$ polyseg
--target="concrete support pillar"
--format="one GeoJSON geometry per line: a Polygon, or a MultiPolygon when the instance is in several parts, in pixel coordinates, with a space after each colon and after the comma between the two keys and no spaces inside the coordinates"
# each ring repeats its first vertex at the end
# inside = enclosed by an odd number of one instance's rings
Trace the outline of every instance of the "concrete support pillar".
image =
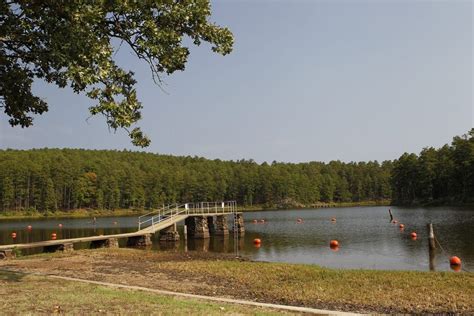
{"type": "Polygon", "coordinates": [[[220,216],[216,216],[215,229],[215,235],[221,236],[228,235],[229,233],[227,218],[227,216],[225,215],[218,215],[220,216]]]}
{"type": "Polygon", "coordinates": [[[111,238],[107,239],[101,240],[96,240],[91,242],[90,247],[91,249],[104,248],[119,248],[118,239],[116,238],[111,238]]]}
{"type": "Polygon", "coordinates": [[[43,252],[51,253],[52,252],[70,252],[74,250],[73,243],[63,243],[65,244],[61,244],[46,246],[43,248],[43,252]]]}
{"type": "Polygon", "coordinates": [[[216,224],[214,218],[214,216],[210,216],[208,217],[207,218],[207,222],[210,235],[214,235],[216,231],[216,224]]]}
{"type": "Polygon", "coordinates": [[[127,246],[130,247],[135,247],[144,248],[148,247],[152,245],[151,236],[151,234],[145,234],[145,235],[129,237],[127,241],[127,246]]]}
{"type": "Polygon", "coordinates": [[[0,251],[0,260],[4,259],[15,258],[15,254],[11,249],[8,249],[0,251]]]}
{"type": "Polygon", "coordinates": [[[187,226],[187,232],[189,236],[193,238],[200,239],[208,238],[210,237],[208,225],[207,217],[201,216],[192,216],[187,218],[186,217],[185,223],[187,226]]]}
{"type": "Polygon", "coordinates": [[[244,220],[243,215],[243,214],[239,213],[241,214],[235,214],[235,219],[237,222],[237,230],[240,236],[241,235],[245,234],[244,220]]]}
{"type": "Polygon", "coordinates": [[[176,224],[173,225],[161,230],[160,233],[160,242],[172,242],[179,241],[180,237],[178,232],[177,229],[176,224]]]}

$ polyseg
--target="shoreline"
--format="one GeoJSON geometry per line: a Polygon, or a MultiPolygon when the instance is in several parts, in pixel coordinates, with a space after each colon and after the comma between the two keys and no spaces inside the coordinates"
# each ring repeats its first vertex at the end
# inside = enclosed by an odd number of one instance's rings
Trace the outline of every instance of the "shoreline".
{"type": "Polygon", "coordinates": [[[338,311],[366,313],[474,313],[474,305],[471,299],[473,294],[474,275],[470,273],[364,270],[344,270],[325,268],[316,265],[260,262],[228,255],[196,252],[178,253],[168,251],[158,252],[125,248],[114,249],[80,250],[68,253],[41,254],[0,261],[0,269],[6,268],[28,273],[43,273],[59,275],[63,277],[75,277],[81,274],[81,279],[115,283],[130,286],[139,286],[146,284],[146,288],[209,296],[222,297],[266,303],[306,307],[338,311]]]}
{"type": "MultiPolygon", "coordinates": [[[[0,220],[32,219],[65,218],[78,218],[103,217],[140,216],[150,212],[150,210],[137,210],[129,209],[107,210],[77,209],[67,211],[59,211],[42,213],[38,212],[24,211],[7,211],[6,214],[0,214],[0,220]]],[[[302,210],[309,209],[332,208],[337,208],[369,206],[390,206],[390,201],[366,201],[362,202],[349,202],[327,203],[320,203],[304,206],[287,206],[283,207],[258,205],[248,206],[238,206],[238,212],[244,212],[286,210],[302,210]]]]}
{"type": "MultiPolygon", "coordinates": [[[[238,212],[276,211],[305,210],[331,208],[344,208],[367,207],[385,206],[390,207],[405,207],[403,208],[431,207],[435,208],[442,207],[473,207],[474,203],[450,204],[412,204],[408,205],[402,204],[394,204],[389,200],[384,200],[380,201],[345,202],[322,203],[318,203],[310,205],[298,205],[280,206],[276,205],[270,206],[261,205],[245,206],[237,206],[238,212]]],[[[144,210],[132,209],[103,210],[83,209],[75,209],[68,211],[59,211],[42,213],[29,211],[7,211],[5,213],[0,213],[0,220],[44,219],[67,218],[80,218],[103,217],[109,217],[140,216],[149,213],[149,209],[144,210]]]]}

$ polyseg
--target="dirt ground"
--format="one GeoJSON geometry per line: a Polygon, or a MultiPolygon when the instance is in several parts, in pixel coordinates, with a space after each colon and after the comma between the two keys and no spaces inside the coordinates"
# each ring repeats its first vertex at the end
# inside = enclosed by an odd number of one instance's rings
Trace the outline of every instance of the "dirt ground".
{"type": "MultiPolygon", "coordinates": [[[[37,272],[91,280],[203,295],[251,300],[263,302],[312,307],[322,309],[369,313],[424,313],[467,313],[474,312],[473,304],[468,302],[473,293],[473,276],[462,277],[440,274],[433,275],[421,274],[420,284],[425,284],[425,280],[435,276],[442,281],[446,279],[446,294],[435,289],[432,294],[421,294],[416,297],[407,297],[405,302],[404,291],[420,292],[409,283],[405,286],[395,285],[396,280],[403,272],[374,273],[374,279],[371,273],[343,272],[327,269],[316,270],[310,266],[294,266],[299,275],[293,275],[292,265],[258,263],[254,264],[245,259],[237,259],[230,255],[198,252],[160,252],[125,248],[116,249],[81,250],[68,253],[45,254],[0,261],[0,268],[25,272],[37,272]],[[449,287],[456,287],[456,284],[463,284],[469,291],[458,290],[451,292],[449,287]],[[381,293],[390,292],[378,302],[376,287],[381,293]],[[258,274],[261,269],[266,271],[268,282],[258,274]],[[386,283],[393,277],[394,281],[386,285],[386,289],[374,282],[386,283]],[[394,302],[391,301],[390,290],[401,298],[393,297],[394,302]],[[361,287],[358,289],[345,289],[355,284],[361,287]],[[324,280],[332,277],[334,281],[324,280]]],[[[411,273],[412,280],[417,275],[411,273]]]]}
{"type": "Polygon", "coordinates": [[[129,249],[122,249],[118,250],[77,251],[65,254],[43,255],[30,256],[15,260],[6,260],[0,261],[0,269],[11,269],[24,272],[38,272],[98,281],[102,281],[120,284],[134,285],[167,290],[208,295],[215,294],[219,286],[205,283],[190,279],[183,279],[176,273],[156,269],[156,262],[183,261],[200,259],[213,260],[215,256],[211,254],[203,254],[198,252],[189,254],[176,252],[168,252],[158,253],[149,251],[129,249]]]}

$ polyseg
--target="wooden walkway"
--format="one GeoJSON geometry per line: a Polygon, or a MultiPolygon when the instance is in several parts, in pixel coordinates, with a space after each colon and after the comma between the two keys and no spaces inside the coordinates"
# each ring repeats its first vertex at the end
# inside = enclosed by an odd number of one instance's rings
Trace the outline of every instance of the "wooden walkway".
{"type": "Polygon", "coordinates": [[[87,242],[102,241],[150,235],[154,234],[177,223],[182,221],[189,217],[202,217],[223,216],[231,214],[242,214],[236,212],[235,202],[219,202],[220,208],[214,207],[209,207],[210,203],[206,202],[206,207],[194,207],[194,204],[188,203],[171,207],[164,208],[145,215],[139,218],[139,229],[135,232],[107,235],[103,235],[84,237],[65,239],[50,240],[28,243],[23,243],[4,245],[0,245],[0,251],[10,251],[14,249],[25,249],[41,247],[46,247],[87,242]],[[149,226],[140,229],[146,222],[149,226]],[[228,207],[226,203],[235,203],[228,207]]]}

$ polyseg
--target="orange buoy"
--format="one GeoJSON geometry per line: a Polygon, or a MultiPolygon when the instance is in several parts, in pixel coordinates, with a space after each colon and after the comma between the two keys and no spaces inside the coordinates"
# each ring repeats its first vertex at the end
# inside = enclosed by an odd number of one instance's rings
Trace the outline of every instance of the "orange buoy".
{"type": "Polygon", "coordinates": [[[257,224],[258,222],[255,218],[253,221],[254,224],[257,224]]]}
{"type": "Polygon", "coordinates": [[[58,238],[55,236],[51,236],[51,240],[56,240],[58,238]]]}
{"type": "Polygon", "coordinates": [[[400,229],[404,229],[405,225],[404,227],[404,224],[400,224],[399,227],[400,229]]]}
{"type": "Polygon", "coordinates": [[[410,234],[411,238],[417,238],[417,233],[415,232],[413,232],[410,234]]]}
{"type": "Polygon", "coordinates": [[[52,233],[51,236],[52,239],[56,239],[57,235],[56,233],[52,233]]]}
{"type": "Polygon", "coordinates": [[[32,226],[30,225],[28,225],[27,228],[27,230],[32,230],[32,226]]]}
{"type": "Polygon", "coordinates": [[[459,266],[461,265],[461,260],[460,258],[456,256],[452,256],[450,259],[450,264],[454,266],[454,265],[459,266]]]}
{"type": "Polygon", "coordinates": [[[16,239],[17,235],[16,232],[12,232],[11,235],[12,238],[15,239],[16,239]]]}
{"type": "Polygon", "coordinates": [[[330,249],[335,252],[339,251],[339,246],[331,246],[330,249]]]}
{"type": "Polygon", "coordinates": [[[336,240],[331,240],[330,243],[330,247],[332,248],[339,247],[339,242],[336,240]]]}
{"type": "Polygon", "coordinates": [[[336,222],[336,218],[334,217],[332,217],[331,220],[332,222],[336,222]]]}
{"type": "Polygon", "coordinates": [[[261,218],[260,223],[265,223],[265,221],[266,220],[262,219],[261,218]]]}
{"type": "Polygon", "coordinates": [[[461,265],[452,265],[451,263],[450,267],[453,271],[457,272],[461,271],[461,265]]]}
{"type": "Polygon", "coordinates": [[[259,244],[254,244],[255,249],[256,248],[260,248],[261,246],[260,242],[259,244]]]}
{"type": "Polygon", "coordinates": [[[253,243],[256,245],[260,245],[261,244],[261,240],[258,238],[257,238],[253,240],[253,243]]]}
{"type": "Polygon", "coordinates": [[[60,222],[58,225],[59,228],[62,228],[63,226],[60,222]]]}

